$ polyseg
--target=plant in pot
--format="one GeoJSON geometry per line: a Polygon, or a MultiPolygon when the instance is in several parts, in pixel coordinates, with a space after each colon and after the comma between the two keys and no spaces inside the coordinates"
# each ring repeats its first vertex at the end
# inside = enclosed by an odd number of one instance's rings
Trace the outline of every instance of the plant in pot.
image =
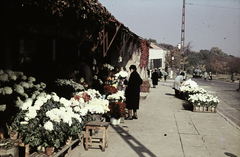
{"type": "Polygon", "coordinates": [[[125,112],[125,110],[126,104],[123,102],[112,102],[109,104],[110,114],[112,121],[116,119],[117,120],[119,121],[114,125],[116,125],[120,123],[120,118],[124,116],[125,112]]]}

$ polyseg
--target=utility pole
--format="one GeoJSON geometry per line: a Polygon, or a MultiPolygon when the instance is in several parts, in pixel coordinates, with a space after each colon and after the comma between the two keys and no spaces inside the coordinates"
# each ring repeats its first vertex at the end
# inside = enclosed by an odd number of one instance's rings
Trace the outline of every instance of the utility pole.
{"type": "MultiPolygon", "coordinates": [[[[184,58],[184,48],[185,34],[185,0],[183,0],[182,16],[182,20],[181,31],[181,48],[180,52],[183,56],[183,72],[184,70],[184,61],[185,63],[184,58]]],[[[181,66],[181,63],[180,64],[181,66]]]]}

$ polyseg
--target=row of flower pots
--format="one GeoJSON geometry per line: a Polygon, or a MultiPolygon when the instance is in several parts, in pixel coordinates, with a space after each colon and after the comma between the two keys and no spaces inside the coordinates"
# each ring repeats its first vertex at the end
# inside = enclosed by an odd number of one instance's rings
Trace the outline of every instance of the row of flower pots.
{"type": "Polygon", "coordinates": [[[189,104],[193,105],[193,112],[200,112],[215,113],[217,112],[216,109],[220,101],[219,101],[217,97],[215,97],[212,95],[207,93],[207,91],[202,88],[198,86],[196,82],[190,79],[188,80],[183,82],[181,85],[180,90],[185,94],[183,94],[185,99],[187,100],[189,104]]]}

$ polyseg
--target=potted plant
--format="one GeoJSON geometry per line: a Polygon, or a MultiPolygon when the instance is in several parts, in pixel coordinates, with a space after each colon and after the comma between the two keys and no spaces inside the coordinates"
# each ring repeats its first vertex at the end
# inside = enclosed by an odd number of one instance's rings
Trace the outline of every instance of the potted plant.
{"type": "Polygon", "coordinates": [[[126,104],[123,102],[111,102],[109,105],[111,119],[110,120],[113,125],[118,125],[120,122],[120,118],[124,116],[125,112],[125,110],[126,104]],[[116,121],[117,119],[117,123],[116,121]]]}

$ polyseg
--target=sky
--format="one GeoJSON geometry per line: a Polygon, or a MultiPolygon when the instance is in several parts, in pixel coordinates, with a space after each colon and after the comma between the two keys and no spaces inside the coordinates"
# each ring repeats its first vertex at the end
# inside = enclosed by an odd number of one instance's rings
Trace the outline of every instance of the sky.
{"type": "MultiPolygon", "coordinates": [[[[198,52],[205,49],[209,50],[213,47],[218,47],[225,53],[236,57],[240,57],[240,0],[185,0],[185,47],[190,41],[192,46],[191,50],[198,52]]],[[[155,39],[159,43],[163,43],[170,44],[174,46],[181,42],[182,9],[183,5],[183,0],[99,0],[100,3],[120,22],[130,29],[130,31],[143,38],[150,39],[148,38],[155,39]]]]}

